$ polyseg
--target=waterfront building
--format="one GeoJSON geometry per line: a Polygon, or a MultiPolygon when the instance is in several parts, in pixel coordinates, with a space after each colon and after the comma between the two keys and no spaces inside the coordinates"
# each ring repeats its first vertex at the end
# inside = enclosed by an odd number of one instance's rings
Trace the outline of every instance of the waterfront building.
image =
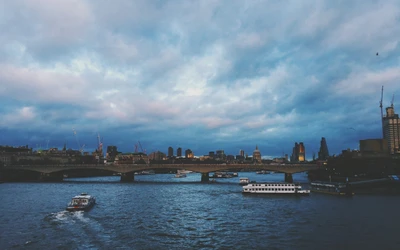
{"type": "Polygon", "coordinates": [[[226,160],[226,156],[224,152],[224,150],[216,150],[216,159],[219,160],[226,160]]]}
{"type": "Polygon", "coordinates": [[[399,115],[395,113],[393,104],[392,102],[391,106],[386,108],[386,116],[382,117],[382,122],[384,139],[386,139],[387,140],[388,150],[390,154],[399,154],[400,152],[399,144],[400,142],[400,124],[399,115]]]}
{"type": "Polygon", "coordinates": [[[186,151],[185,149],[185,158],[194,158],[194,155],[191,149],[187,149],[186,151]]]}
{"type": "Polygon", "coordinates": [[[259,150],[257,145],[256,144],[256,148],[253,152],[253,160],[257,162],[261,162],[261,154],[259,150]]]}
{"type": "Polygon", "coordinates": [[[322,137],[320,144],[320,148],[318,154],[318,159],[321,160],[327,160],[329,156],[328,146],[327,145],[325,137],[322,137]]]}
{"type": "Polygon", "coordinates": [[[293,150],[291,158],[291,162],[304,162],[305,160],[305,147],[302,141],[299,143],[295,142],[295,147],[294,145],[293,150]]]}
{"type": "Polygon", "coordinates": [[[215,155],[214,151],[210,151],[209,153],[209,157],[212,159],[215,159],[215,155]]]}
{"type": "Polygon", "coordinates": [[[240,156],[243,157],[245,156],[245,154],[244,150],[240,150],[239,153],[240,156]]]}
{"type": "Polygon", "coordinates": [[[168,157],[173,157],[173,148],[172,147],[168,147],[168,157]]]}
{"type": "Polygon", "coordinates": [[[226,158],[227,161],[231,162],[235,160],[235,156],[233,155],[227,155],[226,158]]]}
{"type": "Polygon", "coordinates": [[[109,159],[115,160],[114,159],[118,154],[117,146],[107,146],[106,158],[109,159]]]}
{"type": "Polygon", "coordinates": [[[166,157],[165,153],[164,153],[160,151],[154,151],[156,152],[151,152],[153,153],[149,154],[148,158],[151,160],[155,160],[159,161],[164,159],[166,157]]]}
{"type": "Polygon", "coordinates": [[[388,144],[386,139],[365,139],[359,141],[359,145],[360,151],[362,156],[379,155],[387,155],[389,151],[388,150],[388,144]]]}
{"type": "Polygon", "coordinates": [[[181,157],[182,155],[182,148],[179,147],[177,150],[177,157],[181,157]]]}

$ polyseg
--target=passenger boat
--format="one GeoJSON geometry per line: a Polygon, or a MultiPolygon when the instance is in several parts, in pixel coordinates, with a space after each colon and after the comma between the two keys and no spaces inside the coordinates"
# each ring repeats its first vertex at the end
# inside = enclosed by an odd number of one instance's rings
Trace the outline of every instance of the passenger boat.
{"type": "Polygon", "coordinates": [[[244,186],[243,185],[243,189],[242,193],[245,194],[279,194],[290,195],[288,194],[297,195],[309,195],[310,191],[311,190],[302,190],[302,188],[299,184],[289,183],[250,183],[244,186]]]}
{"type": "Polygon", "coordinates": [[[348,183],[325,182],[319,181],[314,181],[316,182],[311,182],[311,191],[314,192],[324,193],[328,194],[341,195],[351,196],[354,195],[350,184],[348,183]]]}
{"type": "Polygon", "coordinates": [[[87,194],[88,193],[80,193],[82,194],[73,197],[71,201],[68,205],[66,209],[66,210],[71,211],[87,211],[93,207],[96,201],[95,197],[87,194]]]}

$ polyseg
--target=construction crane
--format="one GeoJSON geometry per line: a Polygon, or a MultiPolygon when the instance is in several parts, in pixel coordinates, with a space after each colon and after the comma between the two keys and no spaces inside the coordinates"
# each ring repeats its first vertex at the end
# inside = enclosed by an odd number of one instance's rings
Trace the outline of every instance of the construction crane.
{"type": "Polygon", "coordinates": [[[383,137],[381,138],[385,138],[384,128],[383,117],[383,104],[382,106],[383,100],[383,91],[384,87],[382,85],[381,94],[380,106],[381,112],[381,119],[382,133],[383,137]]]}
{"type": "Polygon", "coordinates": [[[85,145],[84,143],[81,147],[78,137],[77,132],[73,127],[73,133],[76,139],[77,144],[80,152],[82,153],[84,149],[85,145]]]}
{"type": "Polygon", "coordinates": [[[97,147],[98,153],[99,155],[103,155],[103,141],[100,137],[99,132],[97,136],[98,142],[98,149],[97,147]]]}
{"type": "Polygon", "coordinates": [[[383,104],[382,106],[383,98],[383,88],[384,88],[382,85],[381,95],[380,106],[379,106],[381,110],[381,120],[383,117],[383,104]]]}
{"type": "Polygon", "coordinates": [[[393,109],[394,105],[394,94],[393,94],[391,102],[391,106],[393,109]]]}
{"type": "Polygon", "coordinates": [[[138,143],[142,152],[145,154],[146,154],[146,150],[143,150],[143,148],[139,140],[138,143]]]}

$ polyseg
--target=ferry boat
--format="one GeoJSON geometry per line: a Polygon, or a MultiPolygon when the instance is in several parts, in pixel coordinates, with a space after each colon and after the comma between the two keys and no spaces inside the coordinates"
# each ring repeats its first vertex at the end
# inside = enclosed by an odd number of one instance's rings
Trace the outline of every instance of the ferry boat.
{"type": "Polygon", "coordinates": [[[314,192],[324,193],[328,194],[341,195],[351,196],[354,195],[350,184],[348,183],[325,182],[319,181],[314,181],[316,182],[311,182],[311,191],[314,192]]]}
{"type": "Polygon", "coordinates": [[[299,184],[289,183],[250,183],[244,186],[243,185],[243,189],[242,193],[245,194],[283,194],[302,195],[308,195],[310,194],[310,190],[302,190],[302,188],[299,184]]]}
{"type": "Polygon", "coordinates": [[[80,193],[82,194],[73,197],[71,201],[68,205],[66,209],[66,210],[71,211],[87,211],[93,207],[96,201],[95,197],[87,194],[88,193],[80,193]]]}

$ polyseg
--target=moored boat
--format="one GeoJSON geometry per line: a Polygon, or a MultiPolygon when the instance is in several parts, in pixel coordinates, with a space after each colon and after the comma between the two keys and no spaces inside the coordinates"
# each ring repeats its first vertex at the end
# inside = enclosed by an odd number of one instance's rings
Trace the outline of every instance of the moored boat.
{"type": "Polygon", "coordinates": [[[250,183],[244,186],[243,185],[243,189],[242,193],[245,194],[279,194],[290,195],[288,194],[297,195],[309,195],[310,191],[311,190],[303,190],[301,186],[299,184],[289,183],[250,183]]]}
{"type": "Polygon", "coordinates": [[[96,201],[95,197],[87,194],[88,193],[80,193],[82,194],[73,197],[71,201],[68,205],[66,209],[66,210],[71,211],[87,211],[93,207],[96,201]]]}
{"type": "Polygon", "coordinates": [[[341,195],[350,196],[354,195],[350,184],[348,183],[327,182],[317,181],[313,181],[315,182],[311,182],[311,191],[314,192],[324,193],[328,194],[341,195]]]}

